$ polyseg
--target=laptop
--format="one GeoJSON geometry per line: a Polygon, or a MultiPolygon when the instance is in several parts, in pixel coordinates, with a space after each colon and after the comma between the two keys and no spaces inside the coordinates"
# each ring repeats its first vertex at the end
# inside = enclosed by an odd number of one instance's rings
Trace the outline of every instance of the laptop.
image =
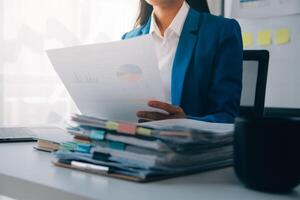
{"type": "Polygon", "coordinates": [[[9,142],[31,142],[36,141],[36,136],[34,132],[29,128],[21,127],[0,127],[0,143],[9,142]]]}
{"type": "Polygon", "coordinates": [[[243,75],[243,87],[241,97],[240,112],[240,116],[243,117],[251,116],[262,117],[264,113],[265,101],[266,87],[268,70],[269,58],[269,52],[265,50],[244,50],[243,75]]]}
{"type": "Polygon", "coordinates": [[[54,138],[58,138],[58,139],[62,137],[64,138],[70,136],[68,135],[66,130],[58,126],[49,125],[51,126],[49,126],[45,126],[22,127],[0,127],[0,143],[21,142],[34,142],[41,138],[50,138],[51,140],[54,138]]]}

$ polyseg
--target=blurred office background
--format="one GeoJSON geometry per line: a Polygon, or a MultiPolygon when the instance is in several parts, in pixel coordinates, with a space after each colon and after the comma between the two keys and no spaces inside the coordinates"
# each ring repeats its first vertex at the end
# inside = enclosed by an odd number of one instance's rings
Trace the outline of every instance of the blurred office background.
{"type": "MultiPolygon", "coordinates": [[[[64,124],[70,113],[76,112],[76,107],[67,93],[63,85],[54,71],[45,53],[46,49],[65,47],[69,46],[99,42],[105,42],[120,39],[123,33],[131,29],[137,14],[139,0],[0,0],[0,125],[32,125],[55,124],[64,124]]],[[[214,14],[219,15],[221,12],[221,0],[209,0],[210,6],[214,14]]]]}

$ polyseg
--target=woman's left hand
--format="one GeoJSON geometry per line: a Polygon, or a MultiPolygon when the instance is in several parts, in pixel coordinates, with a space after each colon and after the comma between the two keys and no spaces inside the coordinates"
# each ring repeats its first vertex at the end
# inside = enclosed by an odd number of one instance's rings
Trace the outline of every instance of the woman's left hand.
{"type": "Polygon", "coordinates": [[[186,114],[185,113],[181,107],[174,106],[170,104],[164,102],[156,101],[149,101],[148,104],[149,107],[160,109],[168,113],[153,112],[145,111],[139,111],[137,114],[138,117],[144,119],[152,121],[169,119],[186,118],[186,114]]]}

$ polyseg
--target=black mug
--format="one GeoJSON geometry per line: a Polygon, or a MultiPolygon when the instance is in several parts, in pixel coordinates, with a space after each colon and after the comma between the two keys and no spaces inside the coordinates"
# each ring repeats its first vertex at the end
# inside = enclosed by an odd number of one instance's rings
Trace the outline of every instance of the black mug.
{"type": "Polygon", "coordinates": [[[294,188],[300,183],[300,120],[294,119],[272,118],[237,118],[235,123],[234,144],[234,166],[236,174],[241,181],[248,187],[254,189],[269,192],[274,192],[278,193],[291,191],[294,188]]]}

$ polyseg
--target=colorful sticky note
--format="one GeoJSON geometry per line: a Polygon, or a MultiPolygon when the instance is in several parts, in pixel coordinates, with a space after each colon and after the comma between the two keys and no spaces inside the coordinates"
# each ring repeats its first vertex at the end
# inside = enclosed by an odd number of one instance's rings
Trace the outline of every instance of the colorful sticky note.
{"type": "Polygon", "coordinates": [[[93,152],[92,158],[95,160],[103,161],[107,161],[110,155],[105,153],[94,151],[93,152]]]}
{"type": "Polygon", "coordinates": [[[76,151],[82,153],[90,153],[91,147],[91,145],[82,143],[78,143],[76,147],[76,151]]]}
{"type": "Polygon", "coordinates": [[[137,133],[141,135],[147,136],[151,136],[151,129],[144,128],[142,127],[138,127],[137,129],[137,133]]]}
{"type": "Polygon", "coordinates": [[[105,131],[103,130],[92,130],[90,135],[89,136],[91,140],[100,141],[104,140],[105,138],[105,131]]]}
{"type": "Polygon", "coordinates": [[[288,44],[290,41],[290,33],[289,29],[285,28],[281,28],[277,30],[275,36],[275,44],[277,45],[281,45],[288,44]]]}
{"type": "Polygon", "coordinates": [[[118,132],[121,133],[133,135],[135,135],[136,131],[136,125],[132,124],[120,123],[118,127],[118,132]]]}
{"type": "Polygon", "coordinates": [[[60,145],[60,149],[71,151],[75,151],[76,147],[77,147],[77,143],[75,142],[65,142],[60,145]]]}
{"type": "Polygon", "coordinates": [[[67,127],[67,130],[70,131],[80,131],[80,128],[78,127],[67,127]]]}
{"type": "Polygon", "coordinates": [[[252,46],[253,42],[253,34],[250,32],[244,32],[242,33],[243,45],[244,47],[248,47],[252,46]]]}
{"type": "Polygon", "coordinates": [[[267,30],[263,30],[265,31],[260,31],[258,35],[258,45],[261,46],[270,46],[272,43],[272,35],[271,31],[267,30]]]}
{"type": "Polygon", "coordinates": [[[119,150],[123,150],[121,151],[125,150],[125,144],[120,142],[109,141],[109,147],[113,149],[119,150]]]}
{"type": "Polygon", "coordinates": [[[106,123],[106,129],[110,130],[114,130],[114,131],[118,130],[118,126],[119,124],[115,122],[109,121],[106,123]]]}

